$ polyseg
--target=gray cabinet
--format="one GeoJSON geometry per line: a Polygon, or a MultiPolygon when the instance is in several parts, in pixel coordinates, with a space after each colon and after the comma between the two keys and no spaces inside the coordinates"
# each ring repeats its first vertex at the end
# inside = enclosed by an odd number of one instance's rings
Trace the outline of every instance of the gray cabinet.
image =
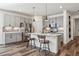
{"type": "Polygon", "coordinates": [[[22,34],[21,33],[17,33],[16,36],[16,40],[17,42],[22,41],[22,34]]]}
{"type": "Polygon", "coordinates": [[[12,33],[7,34],[6,32],[5,37],[5,43],[9,43],[16,42],[16,38],[15,34],[10,34],[12,33]]]}
{"type": "Polygon", "coordinates": [[[9,43],[22,41],[21,34],[22,33],[5,33],[5,43],[9,43]]]}

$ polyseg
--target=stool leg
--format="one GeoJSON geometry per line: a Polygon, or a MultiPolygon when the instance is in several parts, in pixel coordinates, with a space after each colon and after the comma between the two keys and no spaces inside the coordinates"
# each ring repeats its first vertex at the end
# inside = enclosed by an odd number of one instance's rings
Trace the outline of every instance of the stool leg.
{"type": "Polygon", "coordinates": [[[43,43],[43,50],[45,50],[45,45],[43,43]]]}
{"type": "Polygon", "coordinates": [[[39,53],[41,49],[41,44],[42,46],[41,42],[40,44],[39,53]]]}
{"type": "Polygon", "coordinates": [[[31,41],[31,50],[32,48],[32,39],[31,41]]]}
{"type": "Polygon", "coordinates": [[[28,44],[26,44],[28,48],[29,46],[29,42],[25,42],[28,44]]]}
{"type": "Polygon", "coordinates": [[[49,42],[48,44],[48,48],[49,52],[50,52],[49,42]]]}
{"type": "Polygon", "coordinates": [[[45,56],[46,54],[46,43],[45,45],[45,56]]]}
{"type": "Polygon", "coordinates": [[[34,46],[36,49],[35,39],[34,41],[34,46]]]}

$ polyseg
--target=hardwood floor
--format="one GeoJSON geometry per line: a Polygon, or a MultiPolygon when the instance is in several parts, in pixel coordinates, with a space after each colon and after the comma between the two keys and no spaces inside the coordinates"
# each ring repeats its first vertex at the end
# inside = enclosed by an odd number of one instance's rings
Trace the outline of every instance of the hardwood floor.
{"type": "MultiPolygon", "coordinates": [[[[28,47],[26,47],[26,42],[22,42],[24,43],[12,44],[11,44],[3,46],[4,45],[0,46],[0,56],[44,56],[45,55],[44,51],[41,51],[39,54],[39,50],[36,48],[31,49],[31,47],[26,48],[28,47]]],[[[51,56],[56,55],[50,52],[48,55],[49,56],[51,56]]],[[[48,54],[48,51],[47,52],[48,54]]]]}
{"type": "MultiPolygon", "coordinates": [[[[40,54],[38,48],[35,48],[31,49],[31,47],[26,48],[28,47],[26,47],[26,42],[22,42],[24,43],[11,44],[7,45],[0,45],[0,56],[44,56],[45,55],[43,50],[42,52],[41,50],[40,54]]],[[[59,52],[56,56],[79,56],[79,37],[77,37],[73,39],[76,39],[71,41],[66,45],[64,47],[63,44],[59,52]]],[[[55,56],[55,54],[50,52],[47,56],[55,56]]],[[[48,51],[47,52],[48,54],[48,51]]]]}
{"type": "Polygon", "coordinates": [[[75,37],[74,40],[70,41],[67,45],[61,47],[59,54],[61,56],[79,56],[79,37],[75,37]]]}

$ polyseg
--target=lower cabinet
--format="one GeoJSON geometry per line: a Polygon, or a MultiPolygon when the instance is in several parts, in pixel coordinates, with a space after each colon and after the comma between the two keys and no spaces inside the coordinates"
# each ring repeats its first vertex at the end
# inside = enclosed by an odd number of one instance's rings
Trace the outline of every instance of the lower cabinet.
{"type": "Polygon", "coordinates": [[[21,33],[17,33],[16,36],[16,40],[17,42],[22,41],[22,34],[21,33]]]}
{"type": "Polygon", "coordinates": [[[5,43],[9,43],[21,41],[22,40],[21,35],[21,33],[5,33],[5,43]]]}

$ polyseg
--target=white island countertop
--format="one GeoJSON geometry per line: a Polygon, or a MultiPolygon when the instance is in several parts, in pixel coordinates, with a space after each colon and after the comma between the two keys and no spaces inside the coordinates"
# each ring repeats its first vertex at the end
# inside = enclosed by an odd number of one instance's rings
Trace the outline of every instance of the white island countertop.
{"type": "Polygon", "coordinates": [[[37,35],[41,35],[52,36],[59,36],[63,34],[59,33],[26,33],[29,34],[37,35]]]}

